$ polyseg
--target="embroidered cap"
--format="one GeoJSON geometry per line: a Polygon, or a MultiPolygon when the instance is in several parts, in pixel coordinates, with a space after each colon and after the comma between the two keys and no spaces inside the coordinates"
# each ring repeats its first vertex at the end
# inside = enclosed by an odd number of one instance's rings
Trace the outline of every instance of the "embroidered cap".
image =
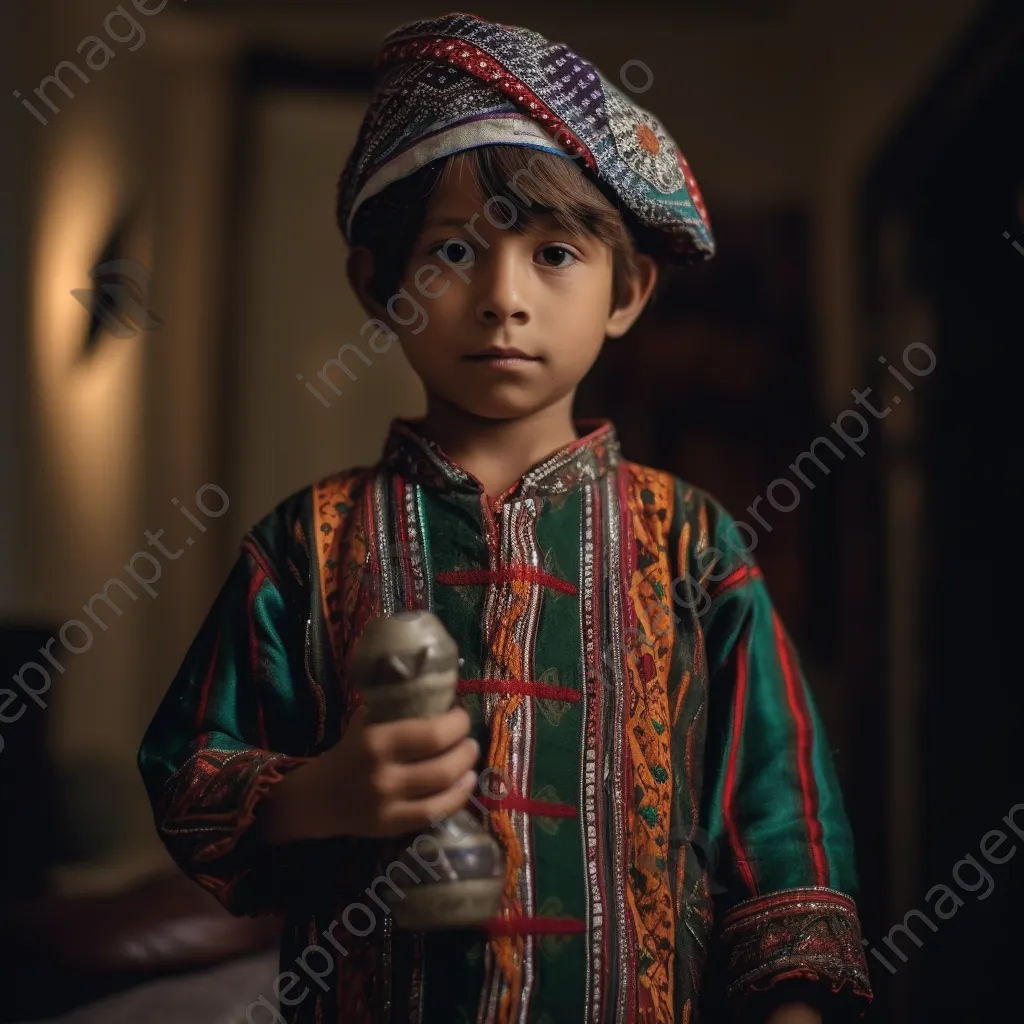
{"type": "Polygon", "coordinates": [[[638,105],[593,66],[562,43],[554,43],[526,28],[490,23],[474,15],[457,13],[405,25],[389,33],[376,60],[374,94],[339,184],[338,220],[349,243],[354,216],[365,201],[436,159],[479,146],[493,144],[520,145],[572,159],[630,216],[643,233],[642,247],[682,263],[710,258],[716,249],[709,218],[696,181],[682,152],[658,119],[638,105]]]}

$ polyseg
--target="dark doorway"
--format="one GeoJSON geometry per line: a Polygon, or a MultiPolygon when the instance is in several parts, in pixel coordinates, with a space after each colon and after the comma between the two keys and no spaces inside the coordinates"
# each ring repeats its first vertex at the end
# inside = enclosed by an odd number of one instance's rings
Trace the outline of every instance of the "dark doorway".
{"type": "MultiPolygon", "coordinates": [[[[890,510],[884,535],[886,565],[895,582],[886,592],[883,706],[888,710],[885,783],[879,796],[888,813],[888,907],[872,940],[877,948],[888,932],[903,955],[879,946],[892,968],[871,962],[879,994],[876,1019],[909,1022],[1000,1019],[1016,1001],[1024,907],[1024,805],[1016,816],[1018,834],[1002,819],[1024,799],[1017,756],[1022,711],[1020,671],[1009,651],[1022,629],[1020,589],[1016,584],[1022,463],[1018,416],[1024,397],[1019,350],[1024,341],[1024,12],[1018,2],[993,8],[948,74],[884,153],[866,182],[864,256],[867,323],[890,333],[914,322],[900,312],[915,308],[935,354],[935,370],[920,382],[913,425],[888,440],[882,491],[890,510]],[[897,726],[913,707],[915,722],[908,736],[897,726]],[[908,591],[899,579],[917,570],[919,583],[908,591]],[[910,595],[909,607],[895,607],[894,594],[910,595]],[[904,806],[894,806],[892,792],[903,793],[904,806]],[[905,923],[913,934],[888,931],[905,923]]],[[[875,366],[880,387],[887,368],[875,366]]]]}

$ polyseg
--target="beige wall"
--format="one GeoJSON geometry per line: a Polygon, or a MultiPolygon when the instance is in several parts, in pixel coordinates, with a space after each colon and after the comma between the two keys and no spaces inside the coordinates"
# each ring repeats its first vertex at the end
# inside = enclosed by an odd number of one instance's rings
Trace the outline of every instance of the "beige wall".
{"type": "MultiPolygon", "coordinates": [[[[166,528],[169,548],[189,529],[171,499],[195,508],[195,489],[215,480],[220,338],[226,312],[221,269],[239,240],[221,237],[222,209],[239,183],[228,178],[231,60],[246,40],[260,38],[317,53],[336,52],[367,59],[382,34],[396,22],[431,10],[409,4],[351,18],[276,18],[261,8],[203,18],[169,9],[142,22],[149,38],[134,54],[124,49],[44,128],[11,99],[4,115],[5,140],[25,138],[2,169],[5,201],[15,194],[28,225],[7,235],[1,253],[8,315],[0,373],[5,431],[0,443],[0,477],[7,499],[0,524],[0,613],[65,622],[146,543],[142,531],[166,528]],[[86,275],[114,209],[137,194],[144,214],[134,252],[153,272],[152,304],[166,325],[145,338],[111,340],[86,367],[74,360],[86,315],[68,292],[88,283],[86,275]],[[27,186],[17,193],[20,157],[27,186]]],[[[655,76],[643,102],[659,113],[690,158],[713,210],[801,202],[814,213],[815,312],[820,330],[820,405],[834,412],[858,386],[858,331],[853,296],[854,195],[859,176],[904,109],[914,101],[982,0],[911,0],[895,6],[877,0],[823,5],[801,0],[780,20],[661,14],[576,15],[561,5],[475,5],[478,13],[504,21],[521,20],[550,36],[569,40],[614,79],[625,60],[643,60],[655,76]]],[[[320,471],[373,456],[390,415],[416,406],[416,388],[396,351],[377,357],[332,409],[325,409],[293,379],[297,371],[310,377],[362,321],[340,279],[344,252],[330,224],[333,195],[325,195],[357,116],[343,101],[298,98],[270,102],[258,113],[266,132],[255,183],[258,197],[270,196],[298,165],[304,187],[282,203],[262,203],[245,244],[240,319],[245,360],[225,378],[239,389],[238,421],[250,442],[239,447],[233,513],[245,524],[320,471]],[[308,449],[296,447],[302,435],[319,439],[308,449]]],[[[100,873],[65,877],[67,886],[114,883],[160,859],[133,764],[138,738],[219,585],[238,536],[215,522],[178,560],[164,565],[157,599],[143,595],[82,655],[70,655],[52,714],[55,750],[64,763],[97,753],[124,783],[110,797],[111,814],[124,828],[119,854],[106,856],[100,873]]],[[[111,0],[36,0],[27,12],[9,69],[25,94],[88,34],[100,31],[111,0]]]]}
{"type": "Polygon", "coordinates": [[[236,473],[237,523],[254,523],[287,495],[345,465],[367,465],[375,462],[390,419],[396,415],[416,415],[423,411],[422,389],[396,342],[379,354],[367,344],[374,328],[359,336],[367,318],[344,279],[346,251],[330,214],[339,170],[356,136],[364,104],[352,98],[292,92],[269,96],[256,106],[251,195],[246,216],[248,229],[241,257],[240,349],[238,362],[239,412],[236,473]],[[340,396],[319,378],[327,361],[338,357],[342,344],[354,345],[340,356],[355,380],[338,367],[329,367],[325,374],[340,396]],[[304,387],[307,382],[322,396],[323,402],[304,387]]]}
{"type": "MultiPolygon", "coordinates": [[[[110,848],[98,880],[120,880],[154,853],[146,805],[134,768],[135,752],[159,682],[182,653],[215,589],[218,550],[233,541],[212,527],[176,562],[164,562],[152,597],[124,569],[137,551],[152,552],[143,532],[166,529],[165,544],[173,550],[189,525],[171,499],[194,509],[196,488],[212,481],[209,451],[211,354],[216,351],[222,169],[226,149],[227,69],[224,56],[175,32],[171,10],[138,19],[148,37],[135,51],[111,41],[116,55],[86,83],[65,72],[75,97],[48,92],[60,108],[44,126],[14,103],[29,144],[25,152],[27,187],[20,199],[29,224],[20,246],[27,279],[22,301],[27,328],[18,353],[23,366],[19,388],[24,398],[20,519],[14,585],[3,592],[5,615],[62,624],[76,618],[91,628],[93,640],[76,627],[67,636],[81,653],[55,650],[64,672],[52,669],[51,737],[59,765],[86,781],[90,762],[98,758],[110,774],[97,777],[89,810],[107,825],[110,848]],[[166,322],[160,330],[131,339],[108,338],[89,361],[79,357],[88,314],[69,292],[83,287],[116,212],[135,201],[141,213],[129,254],[152,272],[151,306],[166,322]],[[123,614],[95,605],[107,628],[96,625],[81,608],[112,579],[120,579],[135,595],[134,602],[116,586],[111,591],[123,614]]],[[[101,2],[37,3],[26,16],[16,83],[25,96],[63,59],[87,66],[75,47],[89,34],[106,35],[103,22],[114,6],[101,2]]],[[[67,885],[91,884],[92,876],[68,874],[67,885]]],[[[115,21],[113,31],[127,37],[127,24],[115,21]]]]}

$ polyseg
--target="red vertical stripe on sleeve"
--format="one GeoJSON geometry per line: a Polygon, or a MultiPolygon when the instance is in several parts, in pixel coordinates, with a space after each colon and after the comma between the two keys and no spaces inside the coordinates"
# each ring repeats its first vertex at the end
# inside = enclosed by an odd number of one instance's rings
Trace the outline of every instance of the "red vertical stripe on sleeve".
{"type": "Polygon", "coordinates": [[[747,682],[747,641],[745,635],[737,645],[736,679],[731,739],[724,784],[722,813],[725,827],[733,852],[739,873],[753,895],[757,895],[757,888],[746,852],[743,846],[733,804],[735,794],[737,769],[745,709],[747,682]]]}
{"type": "Polygon", "coordinates": [[[827,886],[829,876],[827,859],[824,848],[822,827],[818,815],[818,796],[812,761],[813,731],[801,681],[798,677],[791,650],[781,622],[777,614],[773,612],[773,624],[777,651],[785,683],[789,707],[795,722],[797,734],[797,764],[801,790],[805,823],[817,886],[827,886]]]}

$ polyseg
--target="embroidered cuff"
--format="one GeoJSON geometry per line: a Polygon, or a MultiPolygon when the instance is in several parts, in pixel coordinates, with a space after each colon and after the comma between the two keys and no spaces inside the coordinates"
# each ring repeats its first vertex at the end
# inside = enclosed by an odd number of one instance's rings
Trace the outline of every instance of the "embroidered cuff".
{"type": "Polygon", "coordinates": [[[189,875],[236,914],[278,911],[276,894],[258,891],[264,887],[251,884],[264,873],[256,869],[279,859],[279,851],[254,842],[252,831],[258,806],[285,774],[307,762],[308,758],[292,757],[256,749],[229,751],[206,748],[194,755],[167,781],[156,808],[158,830],[173,859],[189,875]]]}
{"type": "Polygon", "coordinates": [[[727,913],[722,921],[719,939],[727,996],[734,1002],[769,991],[781,982],[798,979],[816,983],[847,1004],[857,1017],[864,1013],[873,997],[855,904],[849,896],[828,888],[811,887],[778,891],[743,902],[727,913]]]}

